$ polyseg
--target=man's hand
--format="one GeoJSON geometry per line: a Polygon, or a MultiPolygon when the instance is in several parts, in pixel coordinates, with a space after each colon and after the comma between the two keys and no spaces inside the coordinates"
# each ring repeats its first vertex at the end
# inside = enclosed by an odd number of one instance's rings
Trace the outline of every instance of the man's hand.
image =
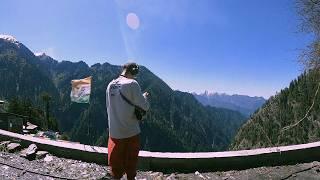
{"type": "Polygon", "coordinates": [[[150,94],[148,92],[144,92],[143,95],[144,97],[148,97],[150,94]]]}

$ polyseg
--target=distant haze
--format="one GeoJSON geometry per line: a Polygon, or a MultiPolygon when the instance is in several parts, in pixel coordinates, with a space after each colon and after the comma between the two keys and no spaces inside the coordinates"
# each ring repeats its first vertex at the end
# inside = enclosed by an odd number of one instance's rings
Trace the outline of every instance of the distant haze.
{"type": "Polygon", "coordinates": [[[215,93],[208,93],[208,91],[204,91],[206,92],[199,94],[193,93],[193,94],[198,101],[204,105],[208,105],[213,107],[217,107],[229,109],[238,111],[248,117],[263,105],[266,101],[263,97],[252,97],[244,95],[231,95],[215,93]]]}

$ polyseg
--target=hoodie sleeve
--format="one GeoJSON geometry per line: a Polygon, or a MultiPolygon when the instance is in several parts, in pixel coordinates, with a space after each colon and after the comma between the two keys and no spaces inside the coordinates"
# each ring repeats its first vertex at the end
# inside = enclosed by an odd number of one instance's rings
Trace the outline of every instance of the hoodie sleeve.
{"type": "Polygon", "coordinates": [[[149,108],[149,103],[147,99],[147,97],[144,97],[141,91],[140,85],[135,81],[134,80],[131,84],[132,94],[133,103],[137,106],[145,110],[146,112],[149,108]]]}

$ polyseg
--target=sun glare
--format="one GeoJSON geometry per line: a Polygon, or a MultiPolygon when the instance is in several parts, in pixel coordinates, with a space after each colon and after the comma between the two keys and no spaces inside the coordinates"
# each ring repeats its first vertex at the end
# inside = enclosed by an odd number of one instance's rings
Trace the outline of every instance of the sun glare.
{"type": "Polygon", "coordinates": [[[129,13],[126,18],[127,25],[132,29],[134,30],[138,29],[140,25],[140,21],[138,16],[134,13],[129,13]]]}

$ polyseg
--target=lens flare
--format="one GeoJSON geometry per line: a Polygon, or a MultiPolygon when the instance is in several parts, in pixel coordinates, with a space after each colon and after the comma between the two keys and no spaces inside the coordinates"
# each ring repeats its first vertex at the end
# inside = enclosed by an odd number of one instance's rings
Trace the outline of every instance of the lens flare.
{"type": "Polygon", "coordinates": [[[138,16],[134,13],[129,13],[126,18],[127,25],[132,29],[134,30],[138,29],[140,25],[140,21],[138,16]]]}

